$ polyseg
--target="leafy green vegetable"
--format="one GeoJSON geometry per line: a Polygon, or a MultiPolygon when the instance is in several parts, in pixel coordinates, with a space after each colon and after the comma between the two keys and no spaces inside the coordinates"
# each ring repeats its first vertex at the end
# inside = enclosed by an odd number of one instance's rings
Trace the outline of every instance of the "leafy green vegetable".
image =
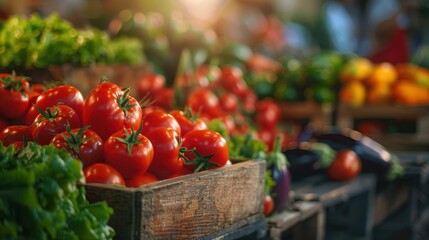
{"type": "Polygon", "coordinates": [[[107,225],[108,220],[113,211],[105,202],[100,202],[91,204],[86,200],[84,187],[75,184],[83,179],[81,162],[75,159],[66,151],[57,149],[52,146],[40,146],[31,142],[19,152],[13,145],[6,147],[0,144],[0,239],[112,239],[115,233],[113,229],[107,225]]]}
{"type": "Polygon", "coordinates": [[[38,15],[34,14],[27,18],[20,16],[14,16],[8,19],[0,31],[0,52],[3,56],[0,60],[0,66],[11,68],[44,68],[50,65],[58,65],[71,64],[83,66],[98,63],[126,63],[135,64],[144,62],[143,53],[143,48],[141,42],[135,39],[128,38],[126,39],[110,40],[106,33],[93,28],[82,30],[76,29],[68,22],[62,19],[57,14],[52,14],[45,18],[42,18],[38,15]]]}

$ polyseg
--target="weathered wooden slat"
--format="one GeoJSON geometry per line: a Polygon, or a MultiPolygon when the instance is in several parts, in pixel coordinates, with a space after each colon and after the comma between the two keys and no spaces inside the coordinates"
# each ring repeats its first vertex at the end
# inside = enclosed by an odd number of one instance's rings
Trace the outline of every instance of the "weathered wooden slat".
{"type": "Polygon", "coordinates": [[[298,182],[292,183],[292,189],[295,200],[320,201],[325,207],[329,207],[336,204],[347,200],[351,197],[355,196],[375,188],[375,176],[370,174],[362,174],[352,180],[343,182],[335,181],[331,181],[324,175],[320,175],[314,176],[298,182]]]}
{"type": "Polygon", "coordinates": [[[409,189],[407,184],[403,183],[396,183],[387,187],[381,192],[377,194],[375,199],[374,206],[374,219],[373,221],[375,226],[381,223],[388,217],[397,211],[401,207],[406,203],[409,198],[409,189]]]}
{"type": "Polygon", "coordinates": [[[117,232],[118,239],[198,239],[220,231],[252,216],[262,215],[265,174],[265,161],[251,160],[225,167],[161,181],[137,188],[130,188],[120,189],[113,187],[88,184],[87,189],[88,199],[99,200],[105,199],[115,211],[111,219],[111,224],[117,232]]]}
{"type": "Polygon", "coordinates": [[[267,219],[269,227],[268,236],[271,239],[311,239],[319,240],[323,239],[324,233],[324,212],[321,203],[301,201],[303,202],[295,202],[292,209],[277,213],[267,219]]]}

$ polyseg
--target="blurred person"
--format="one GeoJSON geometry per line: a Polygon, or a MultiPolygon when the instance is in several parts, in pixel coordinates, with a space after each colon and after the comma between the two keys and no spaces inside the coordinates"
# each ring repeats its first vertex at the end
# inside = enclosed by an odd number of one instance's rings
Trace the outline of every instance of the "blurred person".
{"type": "Polygon", "coordinates": [[[356,13],[353,0],[330,0],[323,3],[322,13],[325,26],[328,35],[330,47],[331,48],[341,53],[350,53],[357,52],[358,48],[358,39],[357,35],[358,29],[356,22],[356,13]]]}
{"type": "Polygon", "coordinates": [[[415,27],[418,26],[418,15],[417,13],[420,7],[420,0],[369,0],[368,5],[368,14],[367,12],[371,45],[369,55],[370,59],[375,62],[389,62],[394,64],[398,63],[409,62],[413,50],[417,48],[419,37],[412,34],[416,30],[415,27]]]}

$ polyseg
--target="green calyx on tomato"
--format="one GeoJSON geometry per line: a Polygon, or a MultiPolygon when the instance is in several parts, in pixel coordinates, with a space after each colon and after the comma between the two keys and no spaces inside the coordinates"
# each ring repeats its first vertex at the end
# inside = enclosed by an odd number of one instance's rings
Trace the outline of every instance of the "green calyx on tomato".
{"type": "Polygon", "coordinates": [[[121,89],[123,90],[123,95],[117,98],[117,101],[119,106],[123,111],[126,117],[127,115],[128,117],[128,110],[135,106],[133,105],[135,104],[130,104],[130,98],[129,100],[130,94],[130,88],[121,89]]]}
{"type": "Polygon", "coordinates": [[[142,123],[137,131],[134,131],[132,128],[130,132],[128,132],[126,128],[124,128],[125,136],[124,138],[116,137],[117,140],[127,145],[127,148],[129,155],[132,155],[132,147],[141,143],[141,142],[138,138],[138,137],[142,130],[142,125],[143,127],[142,123]]]}
{"type": "Polygon", "coordinates": [[[1,77],[0,78],[1,83],[2,81],[3,88],[8,90],[20,92],[21,94],[28,93],[29,89],[28,88],[28,83],[27,85],[22,82],[22,80],[27,80],[27,78],[25,77],[20,77],[16,76],[15,72],[12,72],[12,74],[7,76],[1,77]]]}
{"type": "Polygon", "coordinates": [[[43,116],[43,119],[40,120],[43,121],[45,119],[51,121],[49,122],[53,122],[56,117],[58,116],[59,112],[59,111],[58,107],[54,107],[54,110],[51,110],[51,108],[47,108],[46,111],[35,105],[34,106],[39,113],[43,116]]]}
{"type": "Polygon", "coordinates": [[[216,154],[211,154],[204,156],[197,151],[196,148],[185,150],[187,148],[181,148],[179,156],[183,158],[184,160],[184,164],[189,165],[195,165],[196,167],[194,171],[195,173],[198,172],[202,170],[207,170],[211,167],[218,167],[222,165],[210,161],[210,159],[216,154]],[[191,160],[190,160],[183,155],[184,152],[191,152],[194,154],[195,158],[191,160]]]}
{"type": "Polygon", "coordinates": [[[86,130],[90,128],[90,125],[83,126],[77,133],[75,133],[72,131],[69,123],[67,123],[66,128],[66,130],[69,135],[70,136],[64,135],[66,134],[61,134],[64,139],[66,142],[68,147],[70,147],[77,155],[77,156],[81,157],[79,147],[84,143],[92,139],[90,138],[83,138],[83,135],[86,130]]]}
{"type": "Polygon", "coordinates": [[[186,106],[184,110],[184,116],[190,120],[190,121],[194,123],[195,122],[198,120],[200,115],[201,109],[199,109],[199,111],[195,113],[193,112],[191,107],[190,106],[186,106]]]}

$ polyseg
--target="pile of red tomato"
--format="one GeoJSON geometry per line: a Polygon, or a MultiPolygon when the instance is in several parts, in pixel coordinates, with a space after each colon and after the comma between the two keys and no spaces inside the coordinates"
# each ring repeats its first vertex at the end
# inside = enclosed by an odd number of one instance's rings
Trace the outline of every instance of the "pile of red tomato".
{"type": "Polygon", "coordinates": [[[176,110],[169,112],[160,108],[142,109],[138,101],[130,95],[128,89],[123,89],[112,83],[104,82],[95,87],[86,98],[73,86],[60,85],[43,91],[35,91],[42,88],[38,85],[30,86],[26,78],[5,74],[1,77],[0,94],[1,106],[0,110],[1,124],[0,140],[5,145],[13,144],[21,149],[26,141],[34,141],[41,145],[53,144],[57,148],[65,149],[78,159],[82,161],[87,182],[114,184],[133,187],[143,184],[211,168],[223,166],[229,161],[229,150],[225,139],[218,133],[208,129],[204,122],[194,116],[192,120],[184,111],[176,110]]]}
{"type": "Polygon", "coordinates": [[[269,150],[278,131],[277,126],[281,116],[281,110],[272,99],[258,100],[253,90],[247,86],[240,68],[229,66],[220,68],[216,66],[201,66],[193,73],[185,73],[177,79],[173,87],[167,87],[164,77],[158,74],[148,74],[136,82],[138,97],[130,96],[130,89],[124,89],[114,83],[104,82],[95,87],[86,98],[74,86],[60,85],[45,90],[41,84],[30,84],[27,78],[4,73],[0,77],[0,141],[5,145],[13,144],[18,147],[22,147],[25,141],[34,141],[41,145],[52,144],[58,148],[63,148],[82,161],[87,182],[125,185],[134,187],[142,184],[221,166],[229,163],[229,150],[225,138],[217,132],[208,129],[206,123],[214,119],[220,119],[229,135],[246,134],[252,129],[256,129],[256,137],[265,142],[269,150]]]}

